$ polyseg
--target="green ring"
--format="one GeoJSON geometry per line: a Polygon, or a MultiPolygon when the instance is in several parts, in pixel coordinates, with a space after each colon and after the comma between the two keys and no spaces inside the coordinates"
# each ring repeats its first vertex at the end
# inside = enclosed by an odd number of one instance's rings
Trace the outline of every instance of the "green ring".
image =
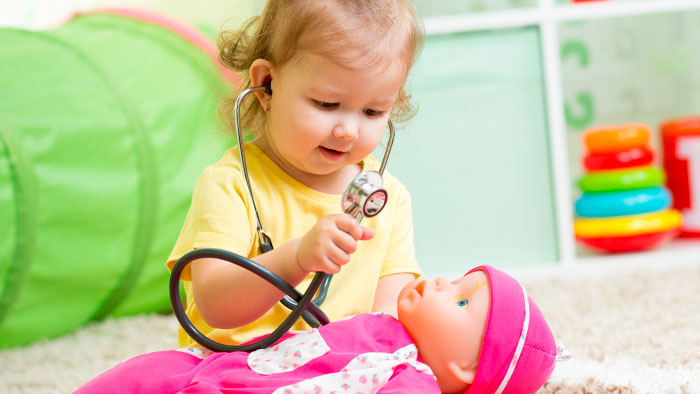
{"type": "Polygon", "coordinates": [[[650,167],[635,168],[622,170],[594,172],[584,175],[579,181],[579,188],[585,192],[602,192],[626,190],[658,186],[664,184],[665,180],[665,173],[659,166],[648,166],[650,167]]]}

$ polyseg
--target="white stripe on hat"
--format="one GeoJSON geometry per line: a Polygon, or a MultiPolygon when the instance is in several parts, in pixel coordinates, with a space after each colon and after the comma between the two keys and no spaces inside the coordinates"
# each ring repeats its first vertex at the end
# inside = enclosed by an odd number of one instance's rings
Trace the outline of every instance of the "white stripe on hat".
{"type": "Polygon", "coordinates": [[[518,280],[518,283],[521,287],[523,291],[525,308],[525,314],[520,337],[508,369],[500,385],[494,394],[501,394],[505,389],[513,373],[523,349],[529,326],[530,315],[528,298],[526,290],[518,280]]]}

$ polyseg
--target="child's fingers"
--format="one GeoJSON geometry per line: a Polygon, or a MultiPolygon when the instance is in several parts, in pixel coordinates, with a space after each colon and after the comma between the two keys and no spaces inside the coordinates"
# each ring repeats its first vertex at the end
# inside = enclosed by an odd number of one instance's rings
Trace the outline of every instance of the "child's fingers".
{"type": "Polygon", "coordinates": [[[358,221],[348,214],[338,215],[336,222],[336,226],[341,230],[349,234],[356,240],[360,240],[363,235],[363,228],[358,221]]]}
{"type": "Polygon", "coordinates": [[[357,242],[355,238],[349,234],[344,232],[339,232],[335,237],[333,241],[337,248],[343,252],[349,255],[355,252],[357,248],[357,242]]]}
{"type": "Polygon", "coordinates": [[[338,267],[338,270],[340,270],[340,266],[344,265],[348,263],[350,259],[350,254],[339,247],[335,247],[328,251],[327,257],[332,263],[338,267]]]}
{"type": "Polygon", "coordinates": [[[372,239],[374,235],[374,231],[372,228],[362,227],[363,232],[362,236],[360,240],[367,240],[372,239]]]}
{"type": "Polygon", "coordinates": [[[335,263],[333,259],[329,257],[327,257],[325,263],[324,262],[325,269],[320,270],[329,274],[335,274],[339,273],[341,269],[341,265],[336,263],[335,263]]]}

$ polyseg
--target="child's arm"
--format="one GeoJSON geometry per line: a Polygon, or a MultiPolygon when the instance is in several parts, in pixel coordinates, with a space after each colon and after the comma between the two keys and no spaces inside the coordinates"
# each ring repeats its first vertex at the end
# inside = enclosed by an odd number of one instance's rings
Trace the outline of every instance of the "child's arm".
{"type": "Polygon", "coordinates": [[[404,286],[415,279],[414,275],[409,273],[401,273],[386,276],[379,279],[373,305],[372,310],[374,312],[382,312],[397,317],[397,305],[398,295],[404,286]]]}
{"type": "MultiPolygon", "coordinates": [[[[192,279],[195,303],[204,320],[212,327],[221,328],[235,328],[249,323],[257,319],[274,306],[285,295],[261,278],[236,265],[217,259],[203,259],[192,264],[192,279]]],[[[252,260],[270,270],[295,287],[311,272],[337,273],[355,251],[357,247],[357,241],[370,239],[373,235],[373,230],[363,227],[347,213],[322,217],[313,228],[302,237],[290,241],[265,254],[257,256],[252,260]]]]}

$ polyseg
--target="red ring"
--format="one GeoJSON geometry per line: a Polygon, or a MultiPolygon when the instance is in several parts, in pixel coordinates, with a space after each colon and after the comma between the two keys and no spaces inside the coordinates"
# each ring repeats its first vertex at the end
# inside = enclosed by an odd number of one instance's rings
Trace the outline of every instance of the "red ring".
{"type": "Polygon", "coordinates": [[[652,163],[654,159],[654,151],[648,148],[633,148],[628,150],[606,153],[590,153],[584,156],[582,162],[583,167],[589,171],[609,170],[614,169],[648,165],[652,163]]]}
{"type": "Polygon", "coordinates": [[[658,247],[675,237],[680,233],[680,228],[663,231],[629,236],[605,237],[577,237],[577,240],[583,244],[593,249],[600,251],[616,253],[646,250],[658,247]]]}

